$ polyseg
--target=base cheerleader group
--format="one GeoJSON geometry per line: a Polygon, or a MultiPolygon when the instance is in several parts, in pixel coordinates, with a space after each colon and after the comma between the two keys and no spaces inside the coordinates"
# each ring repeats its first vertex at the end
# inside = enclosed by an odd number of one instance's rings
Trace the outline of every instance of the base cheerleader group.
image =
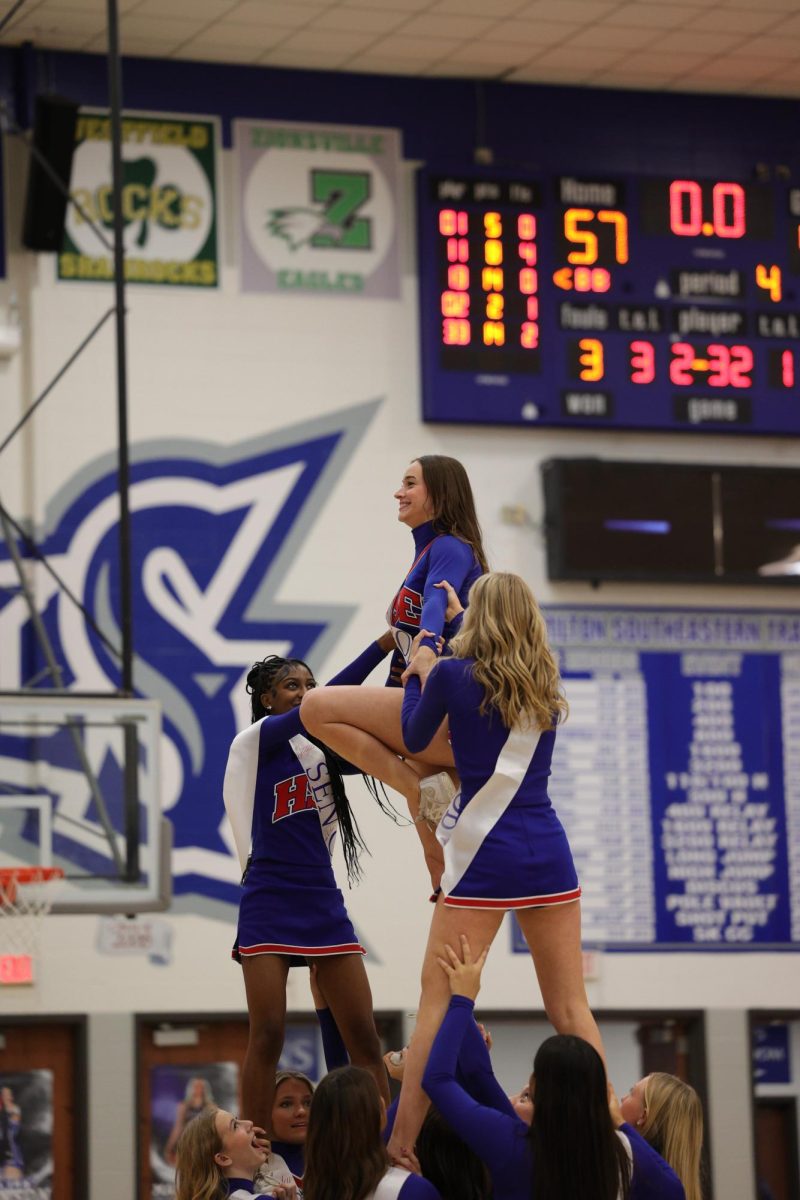
{"type": "Polygon", "coordinates": [[[241,1079],[243,1119],[209,1106],[185,1126],[177,1145],[176,1200],[220,1200],[266,1192],[282,1200],[653,1200],[701,1200],[702,1111],[693,1088],[670,1074],[649,1074],[619,1101],[607,1079],[602,1039],[586,998],[581,961],[580,888],[566,835],[546,792],[557,731],[568,711],[540,609],[528,585],[517,575],[489,571],[469,480],[458,460],[433,454],[412,460],[396,493],[398,517],[414,534],[413,562],[387,612],[388,629],[323,688],[305,662],[272,656],[254,665],[248,676],[253,722],[231,745],[223,794],[243,872],[241,904],[233,954],[243,971],[251,1031],[241,1079]],[[349,882],[357,881],[364,846],[343,780],[360,772],[383,808],[378,781],[404,797],[431,878],[433,917],[421,968],[421,994],[414,1034],[407,1049],[382,1056],[363,954],[331,866],[334,846],[340,840],[349,882]],[[515,913],[529,947],[548,1018],[557,1032],[538,1048],[530,1076],[518,1096],[507,1097],[491,1072],[490,1038],[475,1021],[474,1007],[492,941],[508,911],[515,913]],[[299,1072],[276,1073],[284,1038],[288,970],[309,963],[328,1072],[317,1087],[299,1072]],[[390,654],[386,687],[366,687],[363,680],[390,654]],[[399,1095],[390,1105],[389,1075],[401,1080],[399,1095]]]}

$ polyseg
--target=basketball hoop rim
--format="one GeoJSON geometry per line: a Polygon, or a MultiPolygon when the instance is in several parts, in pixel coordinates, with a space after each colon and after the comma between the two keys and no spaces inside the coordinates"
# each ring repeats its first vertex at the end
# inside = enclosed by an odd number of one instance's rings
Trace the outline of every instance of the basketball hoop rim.
{"type": "Polygon", "coordinates": [[[0,868],[0,889],[4,888],[10,883],[20,884],[50,882],[64,877],[64,871],[61,867],[30,866],[20,867],[0,868]]]}

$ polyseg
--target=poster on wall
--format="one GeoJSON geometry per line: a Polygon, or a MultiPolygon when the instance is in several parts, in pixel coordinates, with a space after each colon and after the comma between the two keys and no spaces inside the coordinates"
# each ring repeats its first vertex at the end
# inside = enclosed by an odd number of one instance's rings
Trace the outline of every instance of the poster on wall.
{"type": "MultiPolygon", "coordinates": [[[[217,120],[190,116],[134,115],[125,113],[122,122],[123,179],[122,184],[126,283],[207,288],[218,285],[218,233],[216,168],[217,120]]],[[[81,109],[76,130],[76,148],[72,170],[71,193],[83,211],[69,205],[63,245],[57,259],[57,278],[64,281],[110,281],[113,277],[113,215],[109,118],[108,111],[81,109]]]]}
{"type": "Polygon", "coordinates": [[[209,1105],[238,1114],[239,1072],[238,1064],[230,1062],[215,1063],[153,1066],[150,1072],[151,1122],[150,1164],[151,1170],[151,1194],[154,1200],[173,1200],[175,1193],[174,1185],[177,1142],[185,1127],[209,1105]]]}
{"type": "Polygon", "coordinates": [[[398,181],[400,154],[400,131],[392,129],[269,121],[235,120],[234,137],[238,160],[240,187],[242,289],[247,292],[287,293],[396,299],[400,293],[398,254],[398,181]]]}
{"type": "Polygon", "coordinates": [[[13,1200],[51,1200],[53,1182],[53,1071],[39,1069],[25,1072],[0,1072],[0,1196],[13,1196],[13,1200]]]}

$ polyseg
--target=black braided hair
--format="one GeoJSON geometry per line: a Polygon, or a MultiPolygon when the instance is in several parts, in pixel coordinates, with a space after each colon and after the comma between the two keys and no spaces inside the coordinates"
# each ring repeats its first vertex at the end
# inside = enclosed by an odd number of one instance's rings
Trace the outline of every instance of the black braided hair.
{"type": "MultiPolygon", "coordinates": [[[[322,751],[326,762],[341,835],[343,851],[349,885],[359,882],[363,874],[359,860],[361,851],[370,852],[362,836],[345,790],[340,764],[344,761],[321,742],[306,732],[305,736],[322,751]]],[[[276,655],[271,655],[253,665],[247,676],[246,688],[251,697],[251,710],[253,723],[268,715],[268,711],[262,703],[261,696],[275,687],[286,670],[293,666],[302,666],[313,679],[311,668],[302,660],[296,658],[286,659],[276,655]]]]}

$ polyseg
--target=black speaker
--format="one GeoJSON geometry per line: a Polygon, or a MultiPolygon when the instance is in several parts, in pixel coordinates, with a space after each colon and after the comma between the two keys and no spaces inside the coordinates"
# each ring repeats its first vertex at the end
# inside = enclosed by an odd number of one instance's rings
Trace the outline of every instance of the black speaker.
{"type": "MultiPolygon", "coordinates": [[[[67,203],[66,191],[60,190],[36,156],[31,155],[24,215],[22,242],[29,249],[39,251],[59,251],[62,245],[67,203]]],[[[74,153],[78,106],[75,102],[53,95],[36,97],[33,137],[33,147],[45,160],[67,190],[69,190],[72,162],[74,153]]]]}

